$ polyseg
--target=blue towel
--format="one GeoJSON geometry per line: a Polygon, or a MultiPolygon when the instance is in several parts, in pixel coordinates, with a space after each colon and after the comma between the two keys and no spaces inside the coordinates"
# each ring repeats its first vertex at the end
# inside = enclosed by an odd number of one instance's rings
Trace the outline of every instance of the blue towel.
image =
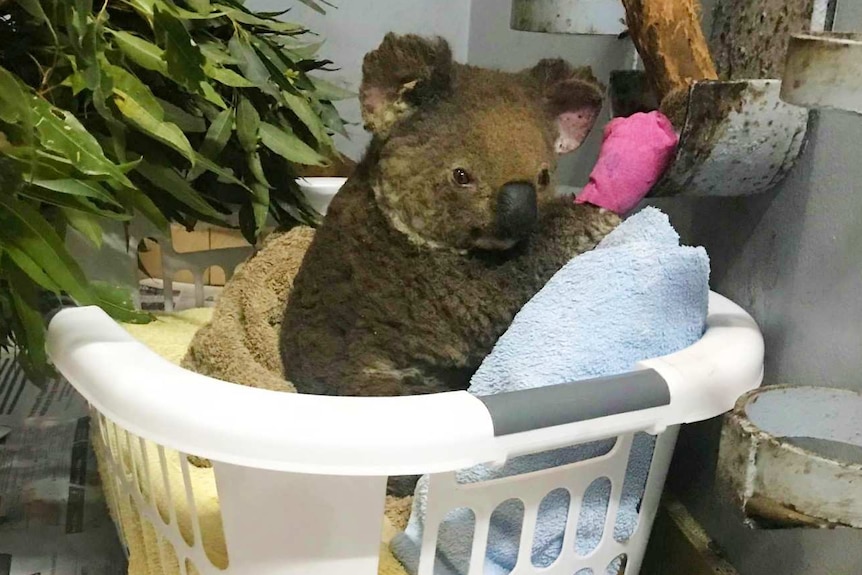
{"type": "MultiPolygon", "coordinates": [[[[679,237],[664,214],[655,208],[647,208],[623,222],[592,251],[570,260],[520,312],[473,377],[469,391],[478,396],[570,382],[631,371],[639,361],[672,353],[694,344],[703,334],[708,306],[709,261],[704,249],[679,246],[679,237]]],[[[459,483],[470,483],[521,474],[597,457],[610,451],[614,438],[512,459],[500,468],[481,465],[456,473],[459,483]]],[[[635,436],[613,537],[626,541],[634,531],[656,439],[642,432],[635,436]]],[[[516,564],[523,508],[518,503],[506,503],[495,511],[491,520],[484,574],[508,575],[516,564]]],[[[448,515],[439,532],[435,575],[464,575],[468,570],[473,528],[472,511],[458,509],[448,515]]],[[[549,493],[540,507],[531,559],[535,566],[548,567],[560,554],[570,498],[564,490],[549,493]]],[[[576,550],[583,556],[600,543],[611,487],[606,479],[594,482],[585,493],[576,535],[576,550]]],[[[408,527],[392,541],[392,551],[411,573],[417,572],[427,498],[427,476],[419,481],[408,527]]],[[[608,572],[619,572],[617,563],[608,572]]]]}

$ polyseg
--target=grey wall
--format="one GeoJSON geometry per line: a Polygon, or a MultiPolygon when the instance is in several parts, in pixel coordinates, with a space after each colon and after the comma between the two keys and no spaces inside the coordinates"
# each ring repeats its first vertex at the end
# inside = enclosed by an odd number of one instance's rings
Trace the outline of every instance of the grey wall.
{"type": "MultiPolygon", "coordinates": [[[[294,18],[308,27],[325,41],[320,53],[322,57],[332,60],[340,71],[323,75],[328,80],[337,82],[357,92],[361,78],[361,64],[363,56],[378,45],[387,32],[440,35],[448,40],[457,59],[464,62],[467,57],[470,0],[331,0],[337,7],[322,15],[297,2],[291,2],[293,9],[283,19],[294,18]]],[[[336,104],[343,117],[356,125],[349,127],[350,139],[336,138],[336,144],[343,153],[355,159],[360,157],[370,138],[362,128],[358,100],[353,99],[336,104]]],[[[247,5],[256,10],[279,10],[285,7],[284,0],[250,0],[247,5]]]]}
{"type": "MultiPolygon", "coordinates": [[[[712,260],[712,288],[730,297],[750,311],[761,326],[766,340],[766,384],[823,385],[862,390],[862,151],[862,117],[836,112],[818,113],[805,154],[787,180],[764,196],[731,200],[714,199],[692,200],[668,199],[652,203],[667,211],[687,242],[706,246],[712,260]]],[[[857,575],[862,573],[862,532],[847,530],[825,531],[752,531],[742,526],[734,510],[713,491],[714,466],[720,421],[714,420],[683,430],[669,481],[697,517],[723,548],[742,575],[857,575]]],[[[840,5],[835,27],[845,30],[862,30],[862,1],[845,0],[840,5]]]]}

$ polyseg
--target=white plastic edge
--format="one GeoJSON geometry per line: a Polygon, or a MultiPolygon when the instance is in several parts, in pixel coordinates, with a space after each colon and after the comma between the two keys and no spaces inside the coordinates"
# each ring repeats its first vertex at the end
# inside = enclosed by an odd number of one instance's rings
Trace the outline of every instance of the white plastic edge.
{"type": "Polygon", "coordinates": [[[466,392],[394,398],[360,398],[307,396],[244,387],[196,374],[166,361],[134,339],[98,307],[68,308],[57,313],[50,323],[47,340],[49,355],[58,369],[97,411],[129,432],[185,453],[243,466],[291,472],[336,475],[390,475],[443,472],[486,462],[501,462],[513,455],[643,430],[658,432],[669,426],[714,417],[730,409],[741,394],[761,384],[764,343],[755,323],[742,309],[721,296],[711,294],[707,334],[697,343],[679,353],[640,364],[655,369],[668,380],[673,401],[667,406],[496,438],[490,416],[483,403],[466,392]]]}
{"type": "Polygon", "coordinates": [[[694,345],[676,354],[641,362],[640,367],[656,369],[669,385],[671,397],[671,422],[665,422],[663,426],[696,422],[717,416],[733,408],[738,398],[747,392],[760,386],[763,380],[765,347],[762,335],[756,323],[742,308],[723,296],[712,293],[710,297],[706,331],[703,337],[694,345]]]}
{"type": "Polygon", "coordinates": [[[308,202],[313,209],[322,215],[327,213],[328,207],[334,197],[340,189],[346,182],[348,178],[338,177],[299,177],[296,181],[308,202]]]}

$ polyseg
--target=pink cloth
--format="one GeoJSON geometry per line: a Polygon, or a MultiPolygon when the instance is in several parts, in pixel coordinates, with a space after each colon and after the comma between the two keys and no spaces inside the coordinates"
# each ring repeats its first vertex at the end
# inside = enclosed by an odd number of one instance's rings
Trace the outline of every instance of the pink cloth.
{"type": "Polygon", "coordinates": [[[679,139],[669,119],[659,111],[647,113],[638,113],[629,117],[613,119],[606,127],[598,160],[590,176],[589,182],[576,199],[576,203],[590,203],[622,215],[632,210],[646,196],[668,167],[674,156],[679,139]]]}

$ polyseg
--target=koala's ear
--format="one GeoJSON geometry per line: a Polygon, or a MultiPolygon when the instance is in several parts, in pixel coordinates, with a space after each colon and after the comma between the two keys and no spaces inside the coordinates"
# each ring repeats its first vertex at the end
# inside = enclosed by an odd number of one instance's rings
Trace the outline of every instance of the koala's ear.
{"type": "Polygon", "coordinates": [[[548,59],[541,61],[527,72],[531,78],[538,82],[544,98],[544,103],[549,115],[555,119],[559,133],[555,148],[558,154],[565,154],[578,148],[590,132],[602,107],[604,88],[593,75],[589,67],[574,69],[562,59],[548,59]]]}
{"type": "Polygon", "coordinates": [[[453,62],[450,47],[443,38],[428,39],[413,35],[398,36],[389,32],[378,48],[366,55],[363,62],[363,79],[359,94],[363,119],[366,128],[377,134],[385,133],[395,123],[408,115],[424,102],[445,95],[451,88],[453,62]]]}

